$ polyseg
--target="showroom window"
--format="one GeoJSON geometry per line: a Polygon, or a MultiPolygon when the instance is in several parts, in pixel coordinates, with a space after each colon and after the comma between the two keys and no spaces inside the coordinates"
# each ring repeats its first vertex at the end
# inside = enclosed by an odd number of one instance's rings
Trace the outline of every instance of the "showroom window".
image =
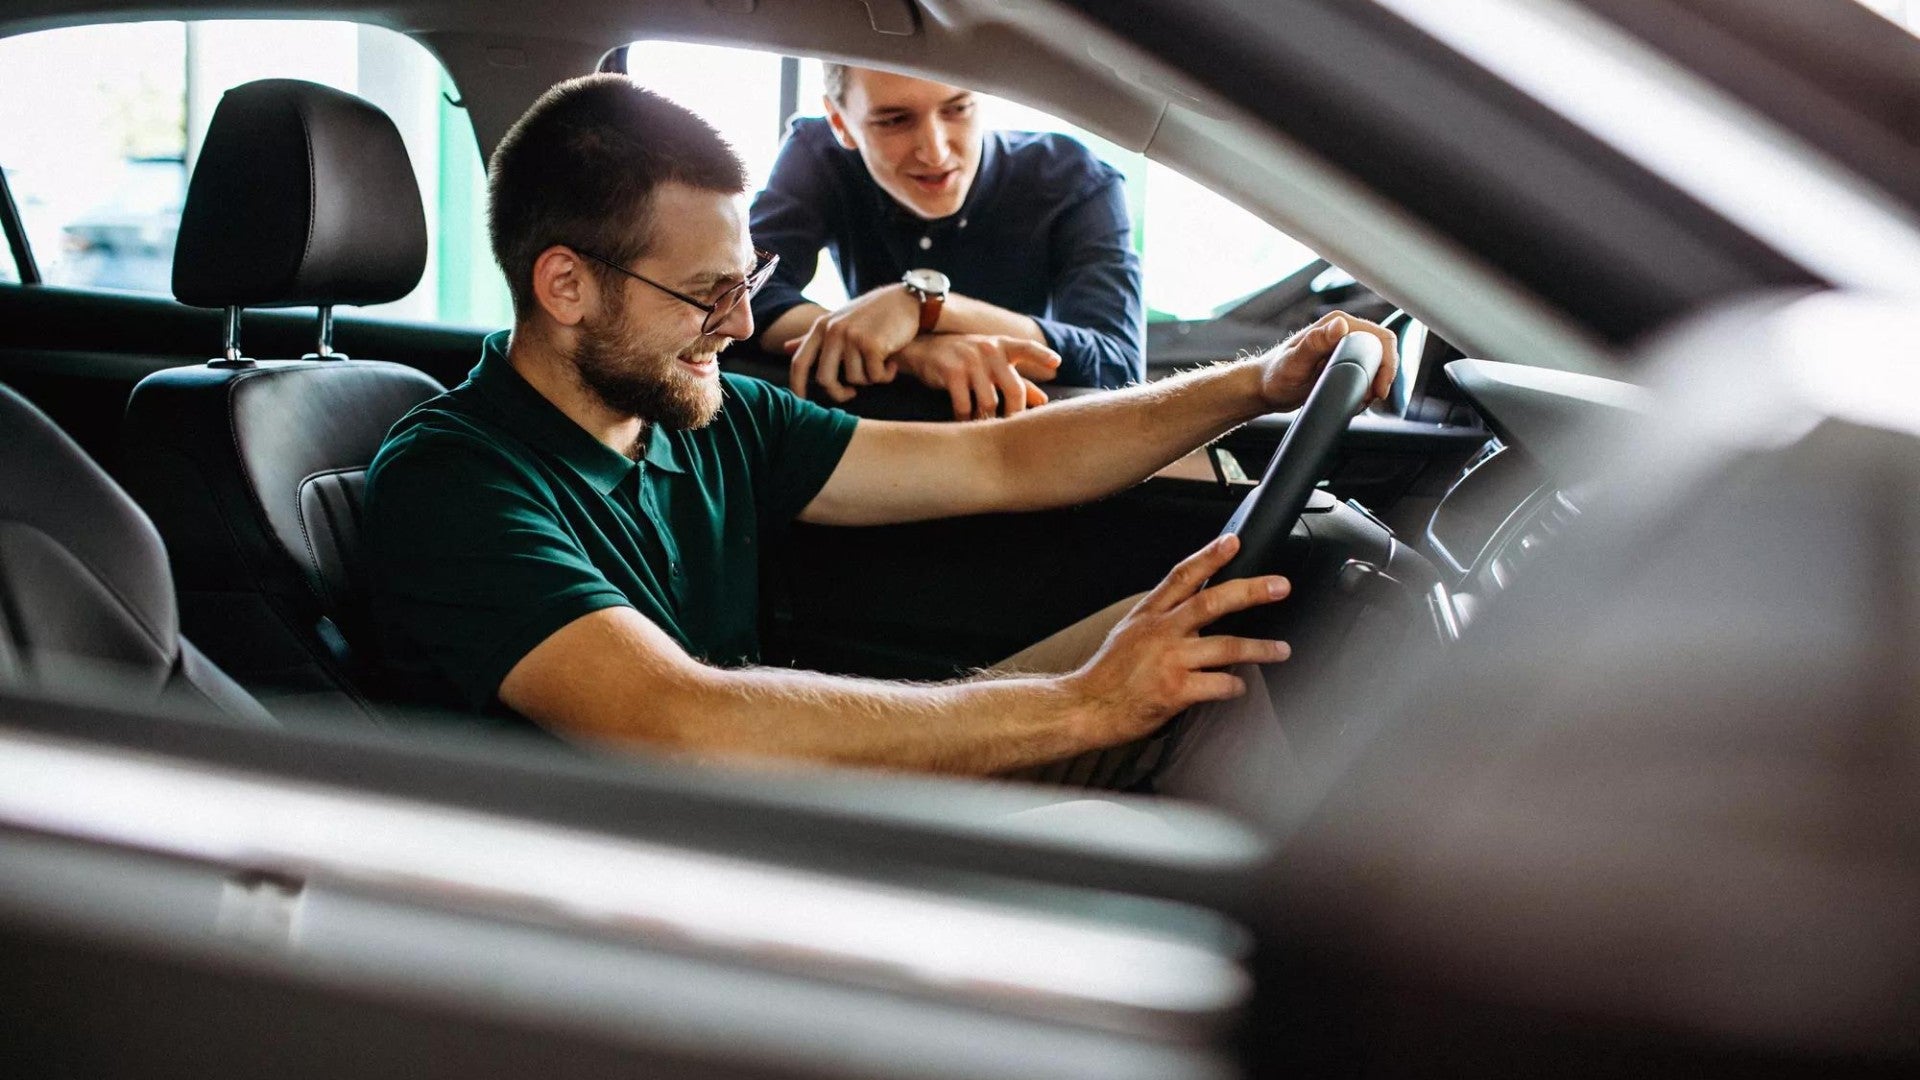
{"type": "MultiPolygon", "coordinates": [[[[1316,258],[1311,250],[1228,201],[1173,170],[1039,110],[987,95],[980,95],[982,114],[989,127],[1059,132],[1073,136],[1126,175],[1135,246],[1142,259],[1145,297],[1151,320],[1203,319],[1297,270],[1316,258]]],[[[643,41],[626,47],[625,71],[637,81],[690,108],[713,123],[743,157],[754,189],[763,185],[771,169],[788,115],[820,115],[823,87],[820,63],[751,50],[665,41],[643,41]]],[[[831,306],[846,299],[839,278],[824,255],[808,295],[831,306]]]]}
{"type": "Polygon", "coordinates": [[[429,228],[429,259],[421,283],[410,295],[392,303],[350,310],[384,318],[478,326],[504,325],[511,317],[506,291],[489,253],[484,230],[484,170],[472,129],[440,64],[417,42],[389,30],[341,22],[216,21],[135,23],[51,30],[0,40],[0,99],[19,104],[0,125],[0,159],[44,284],[169,295],[172,255],[190,172],[220,96],[230,87],[264,77],[302,78],[356,94],[385,109],[400,131],[415,169],[429,228]]]}
{"type": "Polygon", "coordinates": [[[1906,29],[1910,32],[1920,32],[1920,0],[1859,0],[1863,4],[1897,25],[1906,29]]]}

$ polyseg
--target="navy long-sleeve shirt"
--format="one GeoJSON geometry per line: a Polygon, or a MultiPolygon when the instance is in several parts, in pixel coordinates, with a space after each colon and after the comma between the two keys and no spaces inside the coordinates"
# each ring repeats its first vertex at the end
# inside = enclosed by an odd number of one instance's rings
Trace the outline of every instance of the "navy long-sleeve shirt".
{"type": "Polygon", "coordinates": [[[756,324],[763,328],[803,301],[821,248],[830,251],[850,297],[898,282],[908,269],[928,268],[947,274],[954,292],[1031,316],[1062,361],[1056,380],[1065,386],[1114,387],[1144,380],[1144,318],[1139,260],[1132,250],[1122,175],[1072,138],[1054,133],[989,132],[974,182],[958,213],[934,222],[918,218],[897,203],[874,182],[857,152],[839,146],[824,118],[795,120],[767,184],[751,205],[751,231],[756,245],[781,255],[780,267],[752,303],[756,324]]]}

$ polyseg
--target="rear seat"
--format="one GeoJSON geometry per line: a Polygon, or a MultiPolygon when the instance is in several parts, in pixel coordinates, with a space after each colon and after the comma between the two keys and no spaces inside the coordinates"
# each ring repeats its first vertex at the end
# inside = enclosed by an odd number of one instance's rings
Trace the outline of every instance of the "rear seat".
{"type": "Polygon", "coordinates": [[[331,306],[388,302],[408,294],[420,280],[426,257],[426,220],[400,133],[380,109],[350,94],[295,80],[263,80],[228,91],[214,116],[189,189],[174,265],[173,290],[182,303],[228,309],[226,354],[204,365],[170,369],[144,379],[131,394],[125,423],[126,483],[157,526],[172,556],[183,629],[225,669],[280,715],[309,709],[374,718],[382,694],[357,578],[358,522],[366,469],[390,425],[442,388],[431,376],[402,365],[342,357],[330,349],[331,306]],[[242,308],[314,306],[321,310],[315,352],[302,359],[252,360],[239,352],[238,327],[242,308]]]}

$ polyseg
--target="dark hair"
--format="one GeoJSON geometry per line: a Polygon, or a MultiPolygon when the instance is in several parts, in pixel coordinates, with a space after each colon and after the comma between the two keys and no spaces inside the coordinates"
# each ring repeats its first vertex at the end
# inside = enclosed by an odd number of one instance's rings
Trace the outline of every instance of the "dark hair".
{"type": "Polygon", "coordinates": [[[849,65],[839,63],[822,61],[824,86],[827,96],[837,104],[844,106],[848,81],[849,65]]]}
{"type": "Polygon", "coordinates": [[[506,277],[517,319],[533,312],[532,271],[538,254],[556,244],[579,246],[623,265],[643,256],[651,243],[650,201],[656,186],[671,181],[726,194],[744,193],[748,179],[739,157],[712,126],[685,108],[643,88],[622,75],[603,73],[565,81],[548,90],[507,132],[489,162],[489,233],[494,256],[506,277]]]}

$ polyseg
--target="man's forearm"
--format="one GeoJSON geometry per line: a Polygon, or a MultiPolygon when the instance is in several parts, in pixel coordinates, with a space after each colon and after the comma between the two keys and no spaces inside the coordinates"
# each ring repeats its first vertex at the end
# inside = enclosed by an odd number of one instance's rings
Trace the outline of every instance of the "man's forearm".
{"type": "Polygon", "coordinates": [[[995,509],[1028,510],[1083,503],[1135,484],[1197,447],[1268,411],[1261,397],[1259,364],[1238,363],[1218,365],[1140,386],[1056,402],[981,429],[981,436],[994,439],[1003,481],[1003,504],[995,509]]]}
{"type": "Polygon", "coordinates": [[[949,684],[909,684],[765,668],[728,670],[703,669],[646,707],[651,717],[682,717],[663,733],[650,721],[634,726],[628,738],[715,754],[758,756],[969,775],[989,775],[1058,760],[1090,748],[1081,715],[1086,708],[1058,678],[983,679],[949,684]]]}
{"type": "Polygon", "coordinates": [[[934,330],[941,333],[964,333],[1013,337],[1045,344],[1046,339],[1036,321],[1027,315],[1002,308],[982,300],[958,294],[949,294],[934,330]]]}
{"type": "Polygon", "coordinates": [[[784,311],[763,329],[757,339],[761,348],[767,352],[778,353],[788,340],[803,337],[817,319],[827,313],[827,309],[811,302],[802,302],[784,311]]]}

